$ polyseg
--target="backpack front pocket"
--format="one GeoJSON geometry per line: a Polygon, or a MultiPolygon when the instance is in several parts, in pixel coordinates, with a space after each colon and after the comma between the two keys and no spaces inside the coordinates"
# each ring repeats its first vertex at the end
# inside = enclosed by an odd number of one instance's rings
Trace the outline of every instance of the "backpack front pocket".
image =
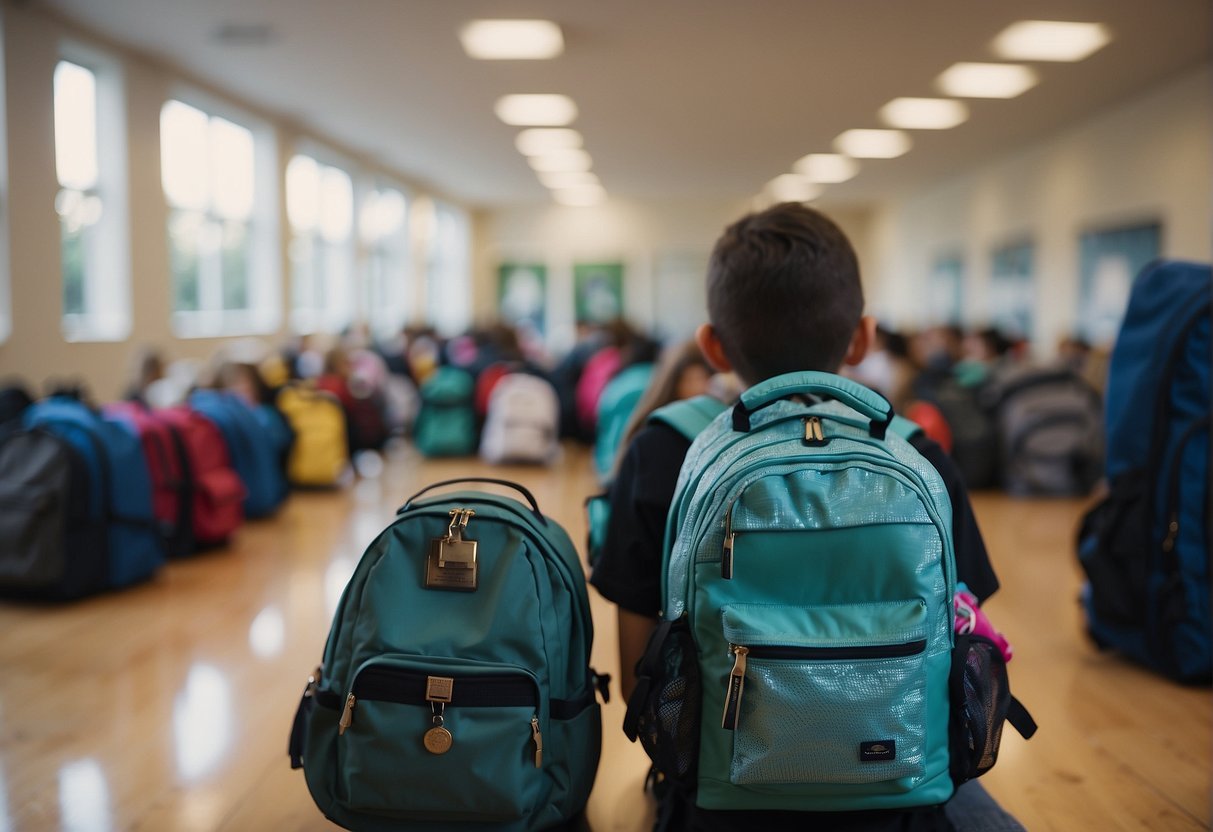
{"type": "Polygon", "coordinates": [[[768,785],[789,783],[864,784],[923,776],[925,758],[927,609],[922,599],[895,602],[805,607],[734,605],[723,607],[723,628],[735,664],[727,680],[722,727],[734,733],[730,780],[737,785],[768,785]]]}
{"type": "Polygon", "coordinates": [[[340,798],[349,809],[389,817],[447,821],[506,821],[524,818],[541,802],[545,780],[542,770],[543,717],[538,687],[533,675],[519,667],[421,657],[380,657],[368,660],[359,668],[350,691],[346,694],[339,723],[338,752],[340,798]]]}

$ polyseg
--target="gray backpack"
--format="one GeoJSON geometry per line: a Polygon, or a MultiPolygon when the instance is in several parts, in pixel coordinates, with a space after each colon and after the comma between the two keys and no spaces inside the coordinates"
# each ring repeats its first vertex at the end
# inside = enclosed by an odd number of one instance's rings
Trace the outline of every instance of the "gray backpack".
{"type": "Polygon", "coordinates": [[[1002,483],[1005,490],[1013,495],[1086,495],[1101,475],[1104,449],[1101,398],[1096,390],[1073,370],[1062,367],[1018,367],[997,378],[990,392],[997,402],[996,416],[1000,445],[1002,483]]]}

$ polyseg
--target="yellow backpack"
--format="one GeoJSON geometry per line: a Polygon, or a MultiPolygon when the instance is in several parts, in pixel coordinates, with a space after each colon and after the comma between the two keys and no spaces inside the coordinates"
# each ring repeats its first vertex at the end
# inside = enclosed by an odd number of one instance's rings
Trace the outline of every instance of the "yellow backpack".
{"type": "Polygon", "coordinates": [[[277,398],[277,406],[285,416],[296,436],[287,461],[287,475],[291,485],[309,487],[336,486],[350,463],[345,415],[338,400],[330,394],[301,385],[294,384],[283,387],[277,398]]]}

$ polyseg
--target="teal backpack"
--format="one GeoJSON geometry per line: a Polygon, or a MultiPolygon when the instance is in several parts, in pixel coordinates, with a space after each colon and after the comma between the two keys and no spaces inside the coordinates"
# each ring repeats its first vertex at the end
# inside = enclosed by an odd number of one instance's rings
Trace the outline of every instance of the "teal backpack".
{"type": "Polygon", "coordinates": [[[474,479],[436,483],[405,502],[394,522],[367,548],[338,605],[320,666],[310,678],[295,718],[290,745],[292,768],[302,767],[314,801],[329,819],[352,830],[539,830],[564,823],[583,809],[595,777],[600,752],[601,718],[595,691],[606,695],[607,677],[598,677],[589,667],[592,627],[585,581],[572,544],[561,526],[541,514],[533,496],[521,486],[500,480],[474,479]],[[486,482],[517,489],[529,504],[479,491],[459,491],[419,500],[428,490],[461,482],[486,482]]]}
{"type": "Polygon", "coordinates": [[[992,767],[1010,698],[1002,656],[989,640],[953,636],[953,597],[956,583],[950,498],[938,471],[906,441],[919,428],[895,416],[885,399],[849,379],[822,373],[793,373],[768,380],[746,391],[730,414],[721,414],[695,439],[682,468],[667,528],[662,619],[640,664],[624,727],[630,739],[640,738],[656,767],[674,785],[694,792],[699,807],[714,810],[854,811],[943,804],[958,783],[992,767]],[[792,396],[828,396],[811,404],[792,396]]]}
{"type": "MultiPolygon", "coordinates": [[[[726,408],[725,404],[712,396],[702,395],[690,399],[677,401],[655,410],[647,419],[645,423],[661,423],[670,426],[688,440],[692,440],[711,423],[716,416],[726,408]]],[[[597,562],[604,546],[610,515],[609,489],[586,498],[587,538],[587,561],[592,568],[597,562]]]]}
{"type": "Polygon", "coordinates": [[[471,373],[455,367],[439,367],[420,389],[421,406],[414,426],[414,443],[420,453],[427,457],[466,456],[476,453],[479,440],[473,399],[475,383],[471,373]]]}
{"type": "Polygon", "coordinates": [[[593,453],[595,470],[600,483],[606,483],[610,478],[618,451],[632,414],[644,393],[653,375],[654,367],[648,362],[627,367],[614,376],[605,386],[599,399],[596,433],[593,453]]]}

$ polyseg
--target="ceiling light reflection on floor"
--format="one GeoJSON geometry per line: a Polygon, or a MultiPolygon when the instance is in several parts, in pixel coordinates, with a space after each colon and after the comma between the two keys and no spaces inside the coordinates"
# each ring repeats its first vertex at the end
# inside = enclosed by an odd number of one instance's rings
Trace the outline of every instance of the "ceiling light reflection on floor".
{"type": "Polygon", "coordinates": [[[232,722],[231,688],[227,678],[214,666],[199,662],[190,668],[184,686],[174,701],[172,722],[178,772],[182,780],[187,783],[197,781],[211,771],[224,758],[230,745],[232,722]]]}
{"type": "Polygon", "coordinates": [[[248,639],[250,647],[254,654],[260,658],[267,659],[274,658],[281,655],[285,640],[285,626],[283,614],[277,607],[271,605],[260,611],[251,624],[248,639]]]}
{"type": "Polygon", "coordinates": [[[76,832],[107,832],[112,828],[109,789],[103,771],[95,759],[82,759],[65,764],[58,772],[59,804],[61,827],[76,832]]]}

